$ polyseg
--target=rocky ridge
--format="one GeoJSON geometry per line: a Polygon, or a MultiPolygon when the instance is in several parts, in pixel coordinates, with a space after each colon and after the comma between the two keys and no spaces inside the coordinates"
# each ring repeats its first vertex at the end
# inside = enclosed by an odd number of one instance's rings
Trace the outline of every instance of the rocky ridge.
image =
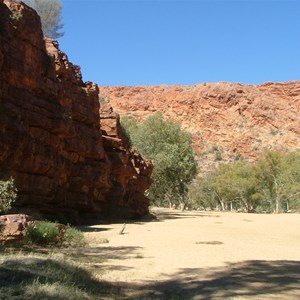
{"type": "Polygon", "coordinates": [[[174,85],[121,87],[100,86],[100,97],[105,101],[111,104],[120,115],[142,120],[155,112],[162,112],[165,116],[181,122],[182,128],[192,133],[193,138],[193,146],[199,160],[199,164],[203,171],[207,171],[220,162],[235,160],[242,157],[252,160],[257,159],[265,149],[284,151],[299,149],[300,143],[300,121],[299,117],[300,109],[300,81],[291,81],[283,83],[267,83],[260,85],[252,85],[222,82],[216,83],[204,83],[190,86],[174,85]]]}
{"type": "Polygon", "coordinates": [[[131,218],[146,215],[149,203],[143,192],[151,185],[150,177],[153,167],[151,162],[143,160],[140,155],[129,147],[120,127],[119,116],[106,106],[99,115],[98,87],[95,83],[82,81],[80,68],[69,62],[67,55],[60,50],[57,42],[43,37],[40,20],[36,12],[24,4],[8,0],[0,0],[0,178],[4,180],[12,176],[15,180],[18,191],[18,198],[13,209],[18,212],[37,213],[60,221],[83,222],[95,217],[118,216],[131,218]]]}

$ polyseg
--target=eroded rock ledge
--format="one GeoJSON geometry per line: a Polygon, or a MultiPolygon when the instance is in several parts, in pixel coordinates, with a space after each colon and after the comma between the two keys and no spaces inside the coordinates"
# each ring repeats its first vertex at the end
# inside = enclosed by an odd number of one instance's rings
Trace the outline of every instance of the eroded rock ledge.
{"type": "Polygon", "coordinates": [[[151,185],[150,177],[153,167],[152,163],[144,160],[136,151],[130,148],[122,134],[119,118],[110,107],[103,108],[100,121],[98,92],[98,86],[91,82],[83,83],[80,68],[69,62],[66,54],[59,50],[57,41],[43,38],[40,21],[36,12],[22,3],[5,0],[0,0],[0,178],[4,180],[12,176],[18,189],[18,199],[13,210],[18,212],[37,213],[60,221],[83,222],[95,217],[100,218],[108,215],[131,218],[146,215],[149,203],[143,192],[151,185]]]}

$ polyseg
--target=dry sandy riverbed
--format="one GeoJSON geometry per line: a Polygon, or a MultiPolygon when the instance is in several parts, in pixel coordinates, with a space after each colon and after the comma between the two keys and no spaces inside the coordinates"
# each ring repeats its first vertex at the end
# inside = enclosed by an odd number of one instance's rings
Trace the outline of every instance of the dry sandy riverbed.
{"type": "Polygon", "coordinates": [[[300,299],[300,214],[282,214],[278,215],[211,212],[190,212],[156,208],[152,211],[157,217],[156,221],[127,223],[123,235],[118,234],[124,224],[108,224],[88,227],[85,235],[91,245],[91,255],[100,255],[104,260],[96,266],[101,270],[99,279],[126,287],[131,299],[288,299],[300,299]],[[100,243],[104,238],[108,239],[110,243],[100,243]]]}

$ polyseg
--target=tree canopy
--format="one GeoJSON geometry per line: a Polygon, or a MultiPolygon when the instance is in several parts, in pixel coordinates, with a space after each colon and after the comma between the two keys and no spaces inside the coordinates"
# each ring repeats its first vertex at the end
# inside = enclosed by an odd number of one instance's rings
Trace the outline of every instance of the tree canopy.
{"type": "Polygon", "coordinates": [[[277,212],[300,208],[300,152],[294,152],[284,154],[277,152],[266,152],[263,157],[254,163],[250,163],[243,160],[230,164],[221,164],[219,169],[205,176],[199,176],[190,188],[189,196],[195,204],[203,208],[218,208],[222,210],[229,209],[234,209],[248,211],[258,211],[277,212]]]}
{"type": "Polygon", "coordinates": [[[140,151],[144,158],[150,159],[154,161],[153,183],[149,190],[148,196],[153,204],[166,206],[170,203],[185,205],[187,200],[188,185],[196,175],[197,168],[193,150],[191,146],[192,142],[191,135],[181,130],[179,124],[171,120],[164,118],[161,113],[156,113],[145,120],[142,124],[137,124],[134,120],[124,119],[121,124],[129,134],[132,145],[140,151]]]}
{"type": "Polygon", "coordinates": [[[35,9],[39,15],[41,19],[42,26],[43,32],[45,36],[54,39],[61,38],[64,34],[61,30],[63,27],[61,12],[62,10],[62,2],[59,0],[24,0],[23,2],[35,9]]]}

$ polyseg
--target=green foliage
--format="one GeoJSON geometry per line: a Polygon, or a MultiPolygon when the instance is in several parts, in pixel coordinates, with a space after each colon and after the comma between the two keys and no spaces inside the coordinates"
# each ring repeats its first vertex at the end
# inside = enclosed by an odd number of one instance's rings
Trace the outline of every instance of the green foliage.
{"type": "Polygon", "coordinates": [[[161,113],[156,113],[145,120],[141,125],[132,120],[124,120],[122,124],[130,135],[133,146],[139,150],[144,158],[150,159],[154,161],[153,182],[148,192],[148,195],[152,203],[158,205],[169,205],[169,202],[186,204],[187,199],[188,185],[195,176],[197,169],[193,151],[191,146],[192,142],[191,135],[181,130],[179,125],[171,120],[165,119],[161,113]]]}
{"type": "Polygon", "coordinates": [[[274,136],[278,134],[279,132],[279,130],[277,130],[271,129],[270,134],[274,136]]]}
{"type": "Polygon", "coordinates": [[[264,156],[255,163],[251,164],[241,160],[231,164],[221,164],[218,170],[208,175],[197,178],[190,189],[189,197],[199,206],[203,208],[218,208],[222,210],[231,209],[239,209],[250,212],[255,211],[279,212],[285,210],[300,208],[300,156],[299,152],[292,152],[285,155],[277,152],[266,152],[264,156]]]}
{"type": "Polygon", "coordinates": [[[16,200],[17,194],[17,190],[14,184],[14,180],[11,178],[10,180],[6,181],[0,181],[0,211],[4,211],[4,212],[11,208],[12,203],[16,200]]]}
{"type": "Polygon", "coordinates": [[[214,145],[212,146],[210,151],[213,152],[219,151],[219,149],[217,145],[214,145]]]}
{"type": "Polygon", "coordinates": [[[57,245],[76,246],[80,246],[84,245],[84,238],[83,233],[76,229],[68,226],[46,221],[38,221],[29,225],[26,229],[26,239],[27,243],[31,244],[44,245],[57,245]]]}
{"type": "Polygon", "coordinates": [[[295,209],[299,208],[300,184],[300,152],[292,152],[285,155],[277,152],[266,152],[264,159],[259,160],[256,165],[257,172],[257,176],[259,179],[261,184],[261,188],[269,205],[269,209],[278,213],[283,210],[288,210],[291,208],[295,209]]]}
{"type": "Polygon", "coordinates": [[[45,36],[50,38],[55,39],[62,37],[64,33],[59,31],[63,28],[63,26],[61,13],[62,9],[62,2],[59,0],[24,0],[23,2],[35,9],[39,15],[41,19],[42,26],[43,32],[45,36]]]}
{"type": "Polygon", "coordinates": [[[75,228],[69,227],[68,227],[64,235],[63,241],[64,239],[64,244],[71,246],[76,246],[76,247],[85,245],[84,244],[84,237],[83,233],[75,228]]]}
{"type": "Polygon", "coordinates": [[[106,99],[101,95],[99,94],[98,98],[100,106],[101,105],[102,105],[106,103],[106,99]]]}
{"type": "Polygon", "coordinates": [[[23,14],[21,10],[17,11],[13,11],[10,17],[13,21],[17,21],[17,22],[21,20],[23,18],[23,14]]]}
{"type": "Polygon", "coordinates": [[[191,191],[192,193],[191,197],[195,199],[193,200],[202,207],[216,208],[223,210],[234,208],[242,208],[247,211],[253,211],[258,205],[259,194],[256,188],[257,184],[257,180],[253,172],[251,165],[247,165],[244,161],[239,161],[233,164],[221,164],[217,171],[207,176],[197,178],[191,191]]]}
{"type": "Polygon", "coordinates": [[[138,124],[134,120],[124,117],[126,118],[121,119],[121,126],[123,133],[124,136],[130,146],[133,146],[133,144],[131,136],[133,134],[138,130],[138,124]]]}
{"type": "Polygon", "coordinates": [[[39,221],[29,225],[26,229],[26,240],[28,243],[35,244],[43,245],[52,244],[56,243],[59,232],[57,225],[57,224],[51,222],[43,221],[39,221]]]}
{"type": "Polygon", "coordinates": [[[218,149],[215,153],[215,161],[222,161],[222,155],[220,151],[218,149]]]}

